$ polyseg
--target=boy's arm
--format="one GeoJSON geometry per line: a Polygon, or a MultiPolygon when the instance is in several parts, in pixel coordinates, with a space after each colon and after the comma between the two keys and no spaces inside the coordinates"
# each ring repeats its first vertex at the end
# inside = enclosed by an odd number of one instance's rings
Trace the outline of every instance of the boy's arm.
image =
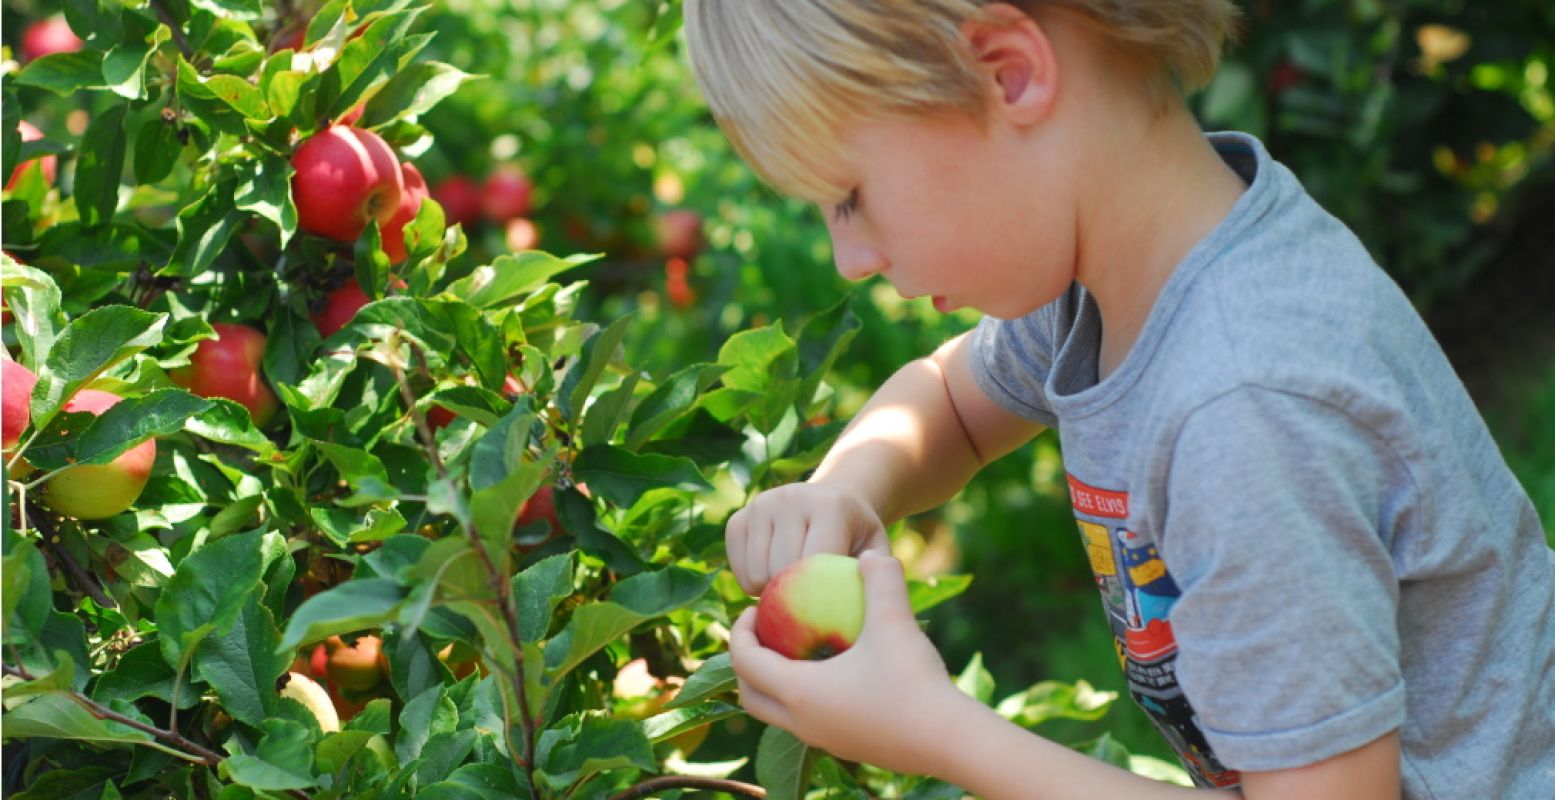
{"type": "Polygon", "coordinates": [[[845,491],[865,501],[887,525],[904,516],[934,508],[953,497],[979,469],[1035,437],[1044,427],[1005,410],[985,394],[972,377],[970,331],[947,342],[930,355],[905,365],[886,381],[854,418],[809,481],[845,491]]]}
{"type": "MultiPolygon", "coordinates": [[[[1015,726],[964,694],[945,739],[964,743],[949,753],[940,777],[986,800],[1018,799],[1085,800],[1100,797],[1126,797],[1147,800],[1207,796],[1211,790],[1188,788],[1151,780],[1074,751],[1015,726]]],[[[1241,796],[1250,800],[1383,800],[1400,798],[1400,748],[1397,730],[1358,748],[1311,765],[1291,769],[1244,773],[1240,793],[1215,790],[1219,797],[1241,796]]]]}

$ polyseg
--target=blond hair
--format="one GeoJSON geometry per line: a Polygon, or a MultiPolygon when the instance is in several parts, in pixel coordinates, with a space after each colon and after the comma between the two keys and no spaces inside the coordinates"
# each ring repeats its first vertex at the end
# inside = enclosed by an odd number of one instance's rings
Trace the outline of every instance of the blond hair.
{"type": "MultiPolygon", "coordinates": [[[[840,199],[847,189],[827,159],[848,121],[864,118],[911,118],[954,109],[982,122],[985,87],[974,56],[963,42],[962,25],[975,20],[997,23],[982,0],[684,0],[685,32],[695,76],[714,116],[741,156],[770,184],[786,193],[818,202],[840,199]]],[[[1146,90],[1157,106],[1209,82],[1239,19],[1233,0],[1015,0],[1028,14],[1039,8],[1065,9],[1097,31],[1119,56],[1146,66],[1146,90]]]]}

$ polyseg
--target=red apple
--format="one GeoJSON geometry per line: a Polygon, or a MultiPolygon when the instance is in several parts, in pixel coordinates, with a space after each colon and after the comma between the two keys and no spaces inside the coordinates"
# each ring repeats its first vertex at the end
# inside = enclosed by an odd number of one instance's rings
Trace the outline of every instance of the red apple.
{"type": "Polygon", "coordinates": [[[666,275],[666,293],[674,306],[678,308],[688,308],[696,302],[696,295],[689,282],[689,264],[685,259],[672,257],[667,260],[665,269],[666,275]]]}
{"type": "MultiPolygon", "coordinates": [[[[114,516],[124,511],[139,497],[150,476],[156,453],[155,440],[147,440],[130,449],[108,464],[70,466],[45,482],[40,494],[40,502],[57,512],[81,519],[101,519],[114,516]]],[[[122,400],[118,395],[95,390],[80,390],[63,407],[64,412],[82,412],[99,415],[122,400]]]]}
{"type": "Polygon", "coordinates": [[[404,238],[404,227],[415,219],[423,200],[430,196],[425,180],[417,168],[412,164],[406,162],[401,165],[404,190],[401,195],[399,205],[395,212],[383,226],[381,233],[383,250],[395,264],[404,260],[408,254],[404,238]]]}
{"type": "Polygon", "coordinates": [[[31,24],[24,30],[21,46],[23,60],[28,61],[55,53],[65,53],[79,51],[84,43],[72,30],[64,17],[59,14],[31,24]]]}
{"type": "Polygon", "coordinates": [[[516,217],[505,223],[505,240],[509,249],[516,252],[534,249],[538,245],[540,237],[540,229],[531,219],[520,217],[516,217]]]}
{"type": "MultiPolygon", "coordinates": [[[[57,157],[53,155],[49,155],[26,161],[19,164],[14,167],[4,186],[5,190],[10,190],[20,179],[26,171],[36,166],[41,172],[45,183],[53,187],[57,173],[57,157]]],[[[22,141],[25,142],[43,139],[44,136],[40,130],[25,120],[19,120],[18,126],[22,141]]]]}
{"type": "Polygon", "coordinates": [[[859,565],[855,558],[832,554],[814,554],[789,565],[770,581],[760,597],[755,626],[758,639],[764,646],[794,660],[821,660],[845,651],[856,641],[863,625],[865,612],[864,587],[859,565]]]}
{"type": "Polygon", "coordinates": [[[543,485],[526,501],[520,511],[515,524],[515,528],[522,528],[535,522],[544,520],[549,526],[552,534],[561,530],[554,503],[554,488],[550,485],[543,485]]]}
{"type": "Polygon", "coordinates": [[[292,163],[296,171],[292,181],[293,198],[297,208],[299,226],[306,232],[344,242],[355,242],[370,221],[376,220],[382,229],[399,208],[404,185],[400,164],[389,145],[374,132],[347,126],[331,126],[308,138],[293,154],[292,163]]]}
{"type": "Polygon", "coordinates": [[[443,180],[431,189],[431,195],[443,208],[447,224],[451,226],[457,224],[468,228],[481,218],[483,204],[481,187],[464,175],[453,175],[443,180]]]}
{"type": "Polygon", "coordinates": [[[0,426],[3,430],[3,451],[7,455],[18,445],[22,433],[30,423],[30,401],[37,379],[37,375],[24,366],[6,357],[0,363],[0,392],[3,396],[3,404],[0,408],[0,426]]]}
{"type": "Polygon", "coordinates": [[[513,163],[499,166],[487,177],[482,190],[482,205],[486,217],[493,222],[503,223],[510,219],[528,214],[532,195],[532,185],[522,169],[513,163]]]}
{"type": "Polygon", "coordinates": [[[331,636],[324,645],[328,653],[326,668],[330,681],[341,689],[357,692],[367,691],[378,686],[384,676],[380,663],[382,640],[378,635],[364,635],[357,638],[354,643],[349,645],[339,636],[331,636]]]}
{"type": "MultiPolygon", "coordinates": [[[[358,282],[353,278],[340,286],[326,296],[323,306],[310,317],[322,336],[327,338],[337,332],[351,322],[357,312],[371,301],[358,282]]],[[[403,290],[408,285],[398,278],[391,280],[391,287],[403,290]]]]}
{"type": "Polygon", "coordinates": [[[191,364],[174,370],[169,374],[174,383],[201,397],[231,399],[247,408],[256,427],[263,428],[274,416],[279,406],[277,398],[266,384],[261,373],[261,365],[267,341],[265,335],[254,329],[243,325],[214,323],[216,338],[200,341],[191,357],[191,364]]]}
{"type": "Polygon", "coordinates": [[[664,213],[657,221],[657,232],[661,251],[668,257],[689,260],[694,259],[703,246],[702,219],[696,212],[686,209],[677,209],[664,213]]]}

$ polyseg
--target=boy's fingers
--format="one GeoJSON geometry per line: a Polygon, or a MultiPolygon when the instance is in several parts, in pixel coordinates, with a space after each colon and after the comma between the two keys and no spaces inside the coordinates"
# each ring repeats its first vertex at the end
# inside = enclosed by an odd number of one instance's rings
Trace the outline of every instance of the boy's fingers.
{"type": "Polygon", "coordinates": [[[785,708],[778,702],[743,679],[737,679],[740,704],[749,714],[766,723],[787,729],[792,727],[792,722],[785,708]]]}
{"type": "Polygon", "coordinates": [[[906,586],[904,570],[900,561],[888,555],[883,555],[874,550],[867,550],[859,555],[860,568],[864,582],[866,611],[865,635],[875,621],[897,624],[904,620],[911,622],[914,618],[906,586]]]}
{"type": "Polygon", "coordinates": [[[787,566],[800,558],[807,537],[805,528],[806,522],[803,516],[796,514],[787,514],[774,519],[774,528],[767,563],[770,575],[775,575],[787,566]]]}
{"type": "Polygon", "coordinates": [[[734,573],[739,584],[748,594],[752,594],[748,585],[744,569],[748,535],[748,513],[746,509],[741,509],[732,515],[727,522],[725,535],[727,563],[734,573]]]}
{"type": "Polygon", "coordinates": [[[745,579],[747,584],[744,588],[752,596],[758,596],[770,578],[770,573],[767,561],[771,545],[773,521],[769,515],[763,514],[750,520],[748,524],[744,558],[745,579]]]}
{"type": "Polygon", "coordinates": [[[740,680],[779,705],[784,694],[783,687],[791,685],[796,678],[794,674],[797,668],[804,668],[804,663],[791,661],[780,654],[761,645],[755,633],[755,608],[751,607],[742,614],[731,629],[729,644],[732,666],[740,680]]]}
{"type": "Polygon", "coordinates": [[[851,546],[850,533],[843,526],[840,520],[833,517],[813,518],[809,520],[809,527],[800,557],[806,557],[818,553],[850,555],[851,546]]]}

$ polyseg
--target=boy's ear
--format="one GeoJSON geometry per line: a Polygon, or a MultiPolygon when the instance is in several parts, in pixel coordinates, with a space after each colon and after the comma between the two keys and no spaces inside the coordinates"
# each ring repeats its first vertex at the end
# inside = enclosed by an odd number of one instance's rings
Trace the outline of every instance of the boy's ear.
{"type": "Polygon", "coordinates": [[[1042,121],[1051,110],[1057,96],[1058,68],[1056,54],[1047,33],[1036,20],[1020,9],[1006,3],[990,3],[982,9],[993,18],[968,21],[963,25],[962,34],[987,79],[991,100],[1000,112],[1016,124],[1032,124],[1042,121]]]}

